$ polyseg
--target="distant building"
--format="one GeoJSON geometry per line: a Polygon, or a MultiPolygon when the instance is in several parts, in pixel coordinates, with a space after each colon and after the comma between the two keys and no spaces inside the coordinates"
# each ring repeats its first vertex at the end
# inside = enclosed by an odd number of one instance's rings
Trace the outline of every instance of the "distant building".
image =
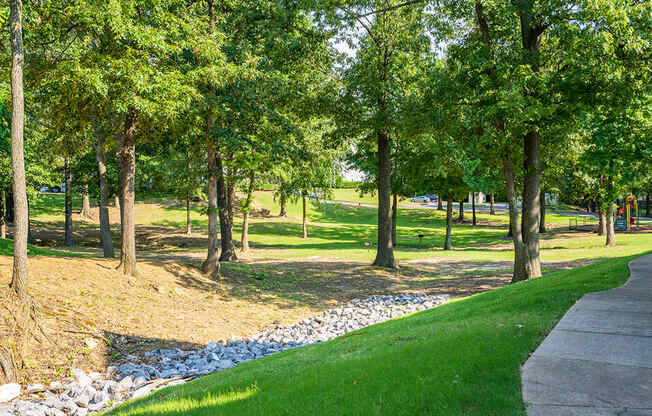
{"type": "MultiPolygon", "coordinates": [[[[485,203],[486,201],[486,196],[485,194],[481,192],[477,192],[475,195],[475,202],[476,204],[485,203]]],[[[469,203],[472,203],[473,197],[473,193],[469,193],[468,200],[469,203]]]]}

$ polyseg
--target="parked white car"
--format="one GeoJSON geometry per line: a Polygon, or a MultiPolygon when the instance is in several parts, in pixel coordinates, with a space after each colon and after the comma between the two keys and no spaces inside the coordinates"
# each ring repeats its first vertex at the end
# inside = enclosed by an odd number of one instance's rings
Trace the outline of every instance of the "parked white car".
{"type": "Polygon", "coordinates": [[[416,197],[412,197],[411,200],[412,202],[425,203],[430,202],[430,198],[426,196],[414,196],[416,197]]]}

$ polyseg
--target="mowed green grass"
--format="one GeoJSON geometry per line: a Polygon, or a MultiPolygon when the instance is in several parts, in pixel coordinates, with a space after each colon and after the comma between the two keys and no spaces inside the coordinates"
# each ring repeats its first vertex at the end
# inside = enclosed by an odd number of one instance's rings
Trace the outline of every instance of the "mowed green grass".
{"type": "MultiPolygon", "coordinates": [[[[28,244],[27,252],[28,256],[41,256],[64,257],[86,257],[84,254],[80,253],[64,251],[28,244]]],[[[0,238],[0,256],[13,256],[14,245],[13,244],[13,240],[9,239],[4,239],[0,238]]]]}
{"type": "MultiPolygon", "coordinates": [[[[377,208],[338,205],[308,201],[309,239],[302,239],[300,200],[287,203],[288,218],[277,218],[280,208],[272,192],[257,192],[255,196],[257,207],[270,209],[272,216],[264,219],[252,218],[250,226],[250,246],[261,251],[257,252],[259,256],[279,258],[302,258],[320,256],[365,262],[374,261],[377,236],[377,208]]],[[[506,237],[508,222],[507,214],[493,215],[478,213],[479,224],[474,227],[468,223],[454,224],[452,237],[453,251],[442,251],[445,234],[445,212],[435,210],[402,208],[399,212],[397,232],[399,245],[395,250],[396,258],[400,261],[428,258],[444,258],[452,260],[481,262],[488,261],[510,261],[514,258],[510,239],[506,237]]],[[[641,245],[652,244],[652,234],[625,234],[617,233],[617,248],[604,248],[604,238],[596,235],[560,239],[550,234],[542,236],[542,257],[544,261],[568,261],[618,257],[638,253],[641,245]]],[[[137,221],[140,226],[164,226],[185,229],[185,205],[169,198],[165,199],[157,198],[137,202],[137,221]],[[138,212],[143,213],[140,222],[138,212]]],[[[51,227],[63,228],[63,195],[42,195],[30,205],[33,220],[51,227]]],[[[208,223],[203,204],[195,204],[191,213],[194,232],[206,233],[208,223]]],[[[546,218],[550,228],[567,229],[568,217],[550,214],[546,218]]],[[[241,216],[235,216],[234,241],[239,242],[242,223],[241,216]]],[[[76,223],[75,228],[98,228],[96,223],[76,223]]],[[[357,191],[348,189],[340,191],[351,200],[357,191]]],[[[81,200],[74,198],[74,209],[80,208],[81,200]]]]}
{"type": "Polygon", "coordinates": [[[186,385],[164,389],[146,398],[120,406],[107,414],[116,416],[247,415],[525,415],[524,404],[521,397],[519,368],[574,302],[585,293],[613,288],[625,282],[628,275],[627,264],[633,257],[622,257],[608,260],[578,269],[553,273],[541,278],[512,285],[450,303],[437,308],[359,330],[325,343],[292,350],[241,365],[231,370],[201,378],[186,385]]]}

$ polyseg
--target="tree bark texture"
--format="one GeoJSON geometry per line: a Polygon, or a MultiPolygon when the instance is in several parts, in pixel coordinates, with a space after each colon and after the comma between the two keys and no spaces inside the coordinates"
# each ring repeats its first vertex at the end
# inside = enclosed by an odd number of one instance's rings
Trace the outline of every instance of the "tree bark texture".
{"type": "Polygon", "coordinates": [[[490,196],[490,215],[495,215],[495,206],[494,197],[495,199],[494,193],[491,193],[490,196]]]}
{"type": "MultiPolygon", "coordinates": [[[[522,280],[541,276],[541,266],[539,248],[540,192],[542,169],[540,152],[541,142],[540,134],[536,128],[533,128],[523,136],[524,166],[525,177],[523,191],[522,218],[523,222],[522,231],[522,254],[519,258],[523,267],[515,265],[514,281],[522,280]],[[519,269],[520,276],[515,273],[519,269]]],[[[522,52],[523,60],[528,63],[534,73],[539,71],[539,51],[541,36],[546,28],[532,14],[533,7],[521,7],[518,12],[521,26],[522,52]]],[[[528,6],[531,6],[532,0],[527,0],[528,6]]],[[[526,92],[526,94],[535,94],[535,92],[526,92]]],[[[515,255],[517,249],[515,245],[515,255]]]]}
{"type": "Polygon", "coordinates": [[[522,213],[523,217],[523,238],[524,248],[526,252],[523,257],[526,275],[528,279],[541,276],[541,268],[539,248],[540,191],[541,170],[540,149],[540,137],[538,132],[533,131],[525,135],[524,144],[525,159],[524,164],[525,180],[524,184],[522,213]]]}
{"type": "Polygon", "coordinates": [[[513,241],[515,255],[512,282],[516,282],[527,279],[527,276],[524,257],[526,254],[518,211],[513,166],[511,158],[508,152],[504,158],[503,163],[503,168],[506,188],[506,192],[509,208],[510,226],[509,230],[513,241]]]}
{"type": "Polygon", "coordinates": [[[598,235],[602,236],[607,234],[607,226],[606,215],[602,207],[600,207],[599,214],[599,220],[597,232],[598,235]]]}
{"type": "Polygon", "coordinates": [[[606,241],[605,245],[609,247],[613,247],[616,245],[615,236],[614,219],[615,209],[615,205],[612,201],[608,206],[608,210],[606,216],[606,241]]]}
{"type": "Polygon", "coordinates": [[[443,206],[442,197],[443,196],[439,195],[438,196],[437,210],[443,210],[443,206]]]}
{"type": "Polygon", "coordinates": [[[249,244],[248,235],[249,221],[251,206],[253,198],[253,194],[255,185],[255,172],[252,168],[249,173],[249,184],[246,198],[244,207],[243,218],[243,226],[241,236],[241,251],[246,253],[249,249],[249,244]]]}
{"type": "Polygon", "coordinates": [[[459,222],[463,222],[464,220],[464,202],[462,198],[459,202],[459,214],[457,220],[459,222]]]}
{"type": "Polygon", "coordinates": [[[397,194],[393,194],[392,209],[392,241],[393,247],[397,247],[398,245],[397,234],[397,228],[398,206],[398,196],[397,194]]]}
{"type": "Polygon", "coordinates": [[[232,235],[233,224],[232,203],[232,198],[233,188],[227,183],[224,172],[223,158],[220,152],[216,152],[216,178],[217,200],[219,219],[221,250],[219,261],[232,261],[237,260],[232,235]]]}
{"type": "Polygon", "coordinates": [[[70,157],[66,156],[64,159],[64,170],[65,194],[65,222],[64,245],[68,247],[72,247],[74,243],[73,240],[72,206],[72,181],[70,167],[70,157]]]}
{"type": "Polygon", "coordinates": [[[476,200],[475,202],[476,197],[476,193],[474,191],[472,194],[472,225],[475,226],[477,225],[476,206],[476,200]]]}
{"type": "Polygon", "coordinates": [[[82,218],[91,219],[92,217],[90,203],[88,184],[84,184],[82,187],[82,209],[80,214],[82,218]]]}
{"type": "Polygon", "coordinates": [[[121,236],[122,240],[120,265],[119,267],[124,275],[137,276],[136,259],[135,224],[135,214],[134,210],[135,198],[135,149],[137,116],[137,112],[135,108],[130,108],[125,119],[125,130],[123,134],[120,152],[121,219],[121,236]]]}
{"type": "Polygon", "coordinates": [[[373,265],[381,267],[396,268],[397,266],[394,256],[391,235],[391,208],[390,204],[391,192],[391,173],[390,144],[389,137],[386,132],[379,131],[377,135],[378,153],[378,176],[377,180],[378,194],[378,236],[377,253],[373,265]]]}
{"type": "Polygon", "coordinates": [[[24,58],[22,28],[22,0],[11,0],[9,24],[12,56],[11,73],[10,77],[12,98],[11,144],[12,182],[13,203],[15,212],[14,250],[12,280],[10,286],[21,300],[27,300],[28,277],[27,241],[28,237],[28,212],[24,156],[24,104],[23,71],[24,58]]]}
{"type": "Polygon", "coordinates": [[[287,217],[286,197],[282,194],[281,194],[279,200],[280,198],[280,208],[279,217],[287,217]]]}
{"type": "Polygon", "coordinates": [[[447,197],[446,220],[446,233],[444,246],[444,250],[452,250],[451,239],[452,230],[453,214],[453,200],[452,195],[450,192],[447,197]]]}
{"type": "Polygon", "coordinates": [[[99,210],[100,232],[101,240],[103,248],[103,256],[106,258],[114,258],[114,252],[110,227],[110,223],[107,198],[108,194],[107,173],[104,154],[102,147],[103,145],[103,139],[98,137],[95,143],[96,157],[98,167],[99,187],[99,210]]]}
{"type": "Polygon", "coordinates": [[[219,246],[218,231],[217,193],[217,179],[216,156],[215,148],[213,143],[209,142],[207,152],[207,162],[209,174],[208,185],[208,244],[207,257],[202,266],[202,272],[212,275],[219,270],[218,259],[219,246]]]}
{"type": "Polygon", "coordinates": [[[305,240],[308,236],[307,230],[306,215],[306,199],[305,192],[302,192],[302,221],[303,237],[305,240]]]}

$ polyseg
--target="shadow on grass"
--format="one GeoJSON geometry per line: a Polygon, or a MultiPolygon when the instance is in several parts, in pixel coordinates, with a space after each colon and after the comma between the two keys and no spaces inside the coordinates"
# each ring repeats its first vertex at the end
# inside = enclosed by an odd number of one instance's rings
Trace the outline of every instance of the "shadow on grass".
{"type": "MultiPolygon", "coordinates": [[[[280,308],[292,308],[301,305],[320,309],[330,304],[333,300],[347,301],[353,298],[375,295],[414,292],[449,295],[453,297],[462,297],[497,288],[510,283],[513,265],[511,261],[457,261],[448,259],[438,262],[416,261],[404,262],[399,270],[378,269],[365,263],[310,260],[296,261],[262,259],[253,261],[222,262],[222,277],[218,280],[209,279],[199,273],[202,258],[170,256],[165,259],[160,258],[140,260],[163,266],[169,272],[175,275],[182,287],[197,289],[213,293],[223,300],[242,299],[252,302],[274,305],[280,308]]],[[[576,261],[543,263],[545,273],[568,269],[592,263],[600,259],[581,259],[576,261]]]]}
{"type": "Polygon", "coordinates": [[[334,415],[371,414],[411,415],[420,414],[468,414],[523,415],[525,411],[521,390],[520,367],[569,308],[586,293],[608,289],[622,284],[627,278],[627,263],[633,257],[621,257],[584,268],[508,286],[499,291],[482,294],[401,319],[396,319],[329,342],[291,351],[240,366],[227,372],[200,379],[190,384],[159,392],[150,397],[114,410],[110,414],[137,416],[288,414],[330,414],[334,415]]]}

